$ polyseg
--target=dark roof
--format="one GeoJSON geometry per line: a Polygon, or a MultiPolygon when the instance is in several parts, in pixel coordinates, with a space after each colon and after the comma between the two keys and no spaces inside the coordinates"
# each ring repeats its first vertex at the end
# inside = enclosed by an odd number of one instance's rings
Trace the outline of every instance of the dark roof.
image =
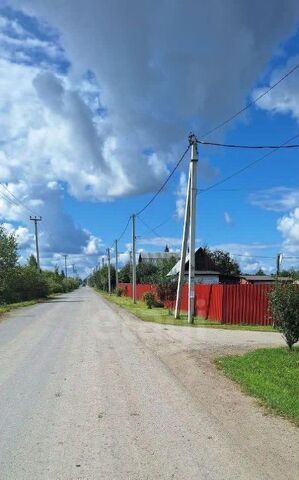
{"type": "MultiPolygon", "coordinates": [[[[206,274],[211,274],[215,273],[216,274],[220,274],[215,264],[208,254],[206,253],[204,249],[200,247],[200,248],[196,249],[195,254],[195,270],[197,274],[203,273],[206,274]]],[[[175,266],[171,270],[168,274],[170,276],[178,274],[180,269],[180,259],[175,266]]],[[[189,254],[186,258],[185,268],[185,272],[187,272],[189,268],[189,254]]]]}
{"type": "Polygon", "coordinates": [[[174,252],[140,252],[139,257],[139,261],[146,260],[154,260],[174,258],[179,258],[179,254],[174,252]]]}
{"type": "MultiPolygon", "coordinates": [[[[248,281],[271,281],[275,282],[276,281],[276,277],[275,276],[265,275],[241,275],[240,278],[243,278],[248,281]]],[[[292,281],[292,278],[288,277],[278,277],[278,280],[281,281],[292,281]]]]}

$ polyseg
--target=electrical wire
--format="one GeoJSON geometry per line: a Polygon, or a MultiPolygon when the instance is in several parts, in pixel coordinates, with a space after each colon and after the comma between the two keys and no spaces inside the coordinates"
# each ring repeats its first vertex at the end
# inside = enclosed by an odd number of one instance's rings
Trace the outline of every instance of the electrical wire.
{"type": "Polygon", "coordinates": [[[203,136],[203,139],[207,137],[217,130],[221,128],[230,122],[249,108],[255,104],[271,91],[284,80],[297,70],[299,66],[299,64],[297,64],[291,69],[277,81],[261,94],[259,95],[234,114],[223,121],[210,130],[206,132],[203,136]]]}
{"type": "Polygon", "coordinates": [[[161,239],[164,237],[162,237],[158,234],[156,233],[154,228],[150,227],[140,216],[139,219],[147,229],[153,233],[156,237],[161,239]]]}
{"type": "Polygon", "coordinates": [[[130,215],[129,217],[125,227],[122,232],[120,236],[118,237],[117,241],[119,242],[122,238],[126,232],[129,225],[130,221],[132,217],[130,215]]]}
{"type": "Polygon", "coordinates": [[[206,142],[201,140],[197,140],[197,143],[201,145],[220,147],[230,148],[241,149],[286,149],[299,148],[299,144],[283,145],[284,146],[278,145],[247,145],[227,144],[211,142],[206,142]]]}
{"type": "Polygon", "coordinates": [[[180,158],[175,166],[162,185],[159,189],[147,203],[145,206],[136,213],[136,216],[138,216],[146,210],[153,201],[154,201],[164,188],[179,166],[185,157],[190,148],[190,144],[180,158]]]}
{"type": "Polygon", "coordinates": [[[1,182],[0,183],[0,184],[11,196],[18,204],[18,205],[23,207],[25,209],[30,213],[33,215],[36,215],[36,213],[34,212],[28,207],[17,197],[1,182]]]}
{"type": "Polygon", "coordinates": [[[299,137],[299,133],[294,136],[288,139],[288,140],[281,144],[281,146],[268,152],[264,155],[251,162],[240,169],[234,172],[228,176],[221,180],[200,191],[199,194],[205,193],[209,191],[217,186],[221,185],[229,180],[234,177],[242,173],[250,168],[263,160],[272,154],[276,152],[281,148],[293,140],[299,137]]]}

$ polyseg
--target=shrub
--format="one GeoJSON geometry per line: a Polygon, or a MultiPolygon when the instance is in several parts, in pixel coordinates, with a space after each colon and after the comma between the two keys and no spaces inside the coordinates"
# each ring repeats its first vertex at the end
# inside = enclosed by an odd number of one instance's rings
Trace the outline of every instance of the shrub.
{"type": "Polygon", "coordinates": [[[272,317],[274,327],[281,332],[289,348],[292,349],[292,347],[299,339],[299,290],[297,285],[293,284],[289,284],[285,285],[277,285],[269,294],[270,310],[272,317]]]}
{"type": "Polygon", "coordinates": [[[118,297],[121,297],[123,294],[123,289],[119,287],[117,288],[116,288],[115,292],[118,297]]]}
{"type": "Polygon", "coordinates": [[[153,308],[156,304],[156,300],[155,295],[153,292],[145,292],[143,296],[143,300],[146,304],[149,309],[153,308]]]}

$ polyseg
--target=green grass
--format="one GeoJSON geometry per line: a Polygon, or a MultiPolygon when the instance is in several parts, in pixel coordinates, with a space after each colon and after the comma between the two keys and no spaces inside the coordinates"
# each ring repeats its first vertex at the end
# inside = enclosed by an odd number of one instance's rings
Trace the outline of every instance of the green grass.
{"type": "Polygon", "coordinates": [[[36,304],[45,302],[46,300],[50,300],[61,294],[51,294],[46,298],[40,299],[36,299],[20,302],[9,304],[4,305],[0,305],[0,316],[11,311],[12,310],[21,308],[31,306],[36,304]]]}
{"type": "Polygon", "coordinates": [[[173,315],[169,314],[168,309],[164,308],[156,308],[148,309],[144,302],[138,300],[135,305],[129,297],[119,297],[114,294],[109,295],[107,292],[97,292],[107,300],[129,311],[142,320],[145,321],[163,324],[183,326],[216,328],[220,329],[239,330],[270,331],[274,331],[271,326],[247,325],[238,325],[222,324],[218,322],[210,320],[206,320],[200,317],[195,317],[192,325],[188,324],[187,315],[182,314],[180,319],[175,319],[173,315]]]}
{"type": "Polygon", "coordinates": [[[295,347],[293,351],[290,351],[286,348],[260,349],[243,355],[229,356],[221,357],[215,360],[216,365],[229,377],[240,384],[243,391],[258,398],[262,404],[266,406],[274,412],[289,418],[299,426],[299,347],[295,347]]]}
{"type": "Polygon", "coordinates": [[[40,300],[28,300],[30,301],[26,301],[15,303],[9,304],[0,306],[0,315],[8,312],[14,309],[16,309],[24,307],[33,305],[40,302],[40,300]]]}

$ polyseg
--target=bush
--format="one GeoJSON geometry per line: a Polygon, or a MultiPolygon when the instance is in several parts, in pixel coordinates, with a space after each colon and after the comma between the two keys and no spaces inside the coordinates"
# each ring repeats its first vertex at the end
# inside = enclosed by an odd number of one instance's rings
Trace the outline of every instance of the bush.
{"type": "Polygon", "coordinates": [[[156,304],[156,300],[155,295],[153,292],[145,292],[143,296],[143,300],[146,304],[149,309],[153,308],[156,304]]]}
{"type": "Polygon", "coordinates": [[[299,290],[297,285],[291,284],[285,285],[277,285],[269,294],[270,310],[272,317],[274,327],[281,332],[289,348],[292,349],[292,347],[299,339],[299,290]]]}
{"type": "Polygon", "coordinates": [[[117,288],[116,288],[115,292],[118,297],[121,297],[123,294],[123,289],[119,287],[117,288]]]}

